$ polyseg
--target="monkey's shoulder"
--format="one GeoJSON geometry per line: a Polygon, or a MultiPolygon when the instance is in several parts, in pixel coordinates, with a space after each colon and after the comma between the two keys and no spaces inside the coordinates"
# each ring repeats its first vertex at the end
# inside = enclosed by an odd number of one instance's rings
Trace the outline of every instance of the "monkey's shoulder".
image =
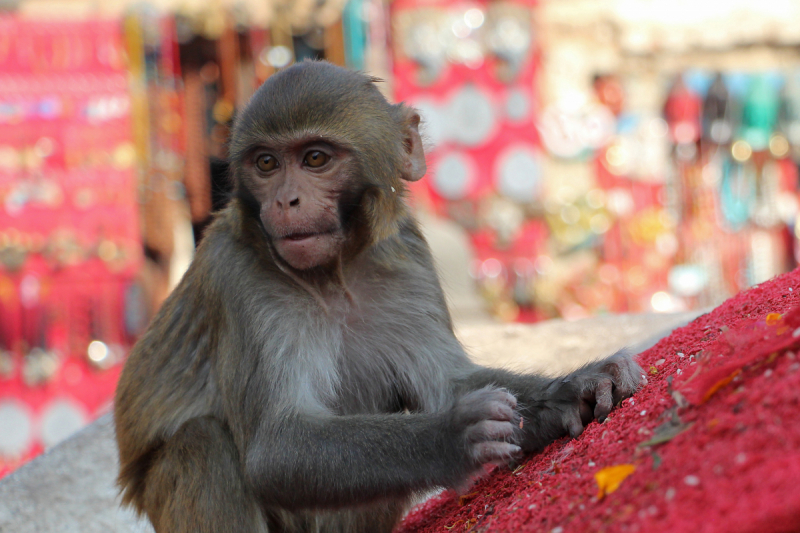
{"type": "Polygon", "coordinates": [[[273,266],[273,261],[264,235],[258,229],[258,225],[249,220],[238,203],[232,202],[229,206],[216,214],[213,221],[207,228],[203,239],[198,246],[192,266],[201,274],[226,278],[234,273],[238,274],[243,271],[255,275],[262,273],[264,267],[273,266]]]}
{"type": "Polygon", "coordinates": [[[258,227],[249,220],[239,207],[233,204],[217,214],[197,249],[194,259],[175,292],[187,305],[186,312],[195,312],[197,308],[214,308],[217,319],[230,318],[229,313],[248,312],[253,305],[264,306],[270,301],[276,302],[296,292],[294,284],[277,266],[264,235],[258,231],[258,227]]]}
{"type": "MultiPolygon", "coordinates": [[[[117,394],[118,402],[140,403],[134,399],[137,395],[149,394],[154,398],[160,398],[161,394],[181,395],[185,390],[201,387],[208,382],[213,354],[218,351],[227,317],[225,282],[218,263],[232,264],[222,259],[226,254],[230,255],[232,247],[219,237],[219,228],[227,222],[218,217],[214,224],[218,229],[210,233],[180,281],[164,302],[144,333],[132,349],[122,374],[117,394]]],[[[141,397],[141,402],[157,404],[141,397]]]]}
{"type": "Polygon", "coordinates": [[[412,269],[434,270],[431,251],[417,220],[410,215],[399,222],[397,233],[375,244],[366,252],[366,256],[378,267],[387,272],[412,269]]]}

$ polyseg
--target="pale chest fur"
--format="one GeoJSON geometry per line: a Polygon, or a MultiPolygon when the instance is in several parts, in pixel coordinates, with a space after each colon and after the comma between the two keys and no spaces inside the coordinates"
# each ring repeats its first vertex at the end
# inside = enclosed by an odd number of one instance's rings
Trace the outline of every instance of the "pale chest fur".
{"type": "Polygon", "coordinates": [[[296,384],[292,392],[307,405],[317,405],[336,414],[374,413],[404,411],[437,411],[449,402],[449,391],[444,384],[449,366],[441,363],[450,359],[455,366],[462,361],[463,351],[442,319],[442,310],[421,292],[405,291],[386,283],[379,287],[362,280],[351,285],[352,301],[345,298],[328,298],[328,312],[312,304],[305,308],[305,319],[295,321],[297,328],[281,333],[292,338],[284,338],[275,353],[280,358],[288,357],[300,359],[302,364],[292,366],[303,374],[287,377],[296,384]]]}

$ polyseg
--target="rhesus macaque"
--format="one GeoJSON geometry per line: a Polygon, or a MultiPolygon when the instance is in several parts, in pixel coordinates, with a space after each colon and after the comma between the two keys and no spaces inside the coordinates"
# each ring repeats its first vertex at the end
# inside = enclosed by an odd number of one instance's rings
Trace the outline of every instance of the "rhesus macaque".
{"type": "Polygon", "coordinates": [[[593,418],[603,421],[617,402],[635,392],[643,375],[631,356],[622,352],[558,379],[480,367],[470,361],[456,338],[427,243],[404,200],[405,182],[419,180],[427,172],[416,112],[407,106],[388,104],[368,76],[321,62],[304,62],[268,78],[237,118],[229,144],[235,196],[209,227],[190,268],[132,352],[117,389],[115,415],[123,502],[146,514],[159,533],[287,531],[390,532],[415,494],[436,487],[463,488],[486,463],[502,463],[540,449],[564,435],[577,436],[593,418]]]}

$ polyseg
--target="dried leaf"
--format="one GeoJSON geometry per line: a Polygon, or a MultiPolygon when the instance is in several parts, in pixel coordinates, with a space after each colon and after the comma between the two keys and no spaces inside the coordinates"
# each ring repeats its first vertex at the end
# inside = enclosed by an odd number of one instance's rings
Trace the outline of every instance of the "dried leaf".
{"type": "Polygon", "coordinates": [[[666,422],[654,429],[653,436],[649,440],[641,443],[637,446],[644,447],[658,445],[669,441],[681,433],[692,427],[693,423],[685,424],[678,420],[677,423],[674,419],[666,422]]]}
{"type": "Polygon", "coordinates": [[[604,468],[595,473],[595,478],[599,488],[597,498],[601,499],[605,496],[614,492],[618,489],[622,482],[636,470],[636,466],[631,464],[622,464],[604,468]]]}
{"type": "Polygon", "coordinates": [[[741,369],[737,369],[732,373],[728,376],[718,381],[707,390],[704,395],[700,403],[704,403],[710,399],[715,393],[733,381],[733,379],[741,373],[741,369]]]}

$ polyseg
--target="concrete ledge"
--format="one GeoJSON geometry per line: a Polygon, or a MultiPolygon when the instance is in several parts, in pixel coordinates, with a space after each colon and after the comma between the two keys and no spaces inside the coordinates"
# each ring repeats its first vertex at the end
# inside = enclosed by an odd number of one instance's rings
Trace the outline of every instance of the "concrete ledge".
{"type": "MultiPolygon", "coordinates": [[[[117,472],[117,455],[111,418],[108,414],[74,436],[0,481],[0,533],[135,533],[153,532],[148,523],[138,519],[130,512],[119,508],[114,480],[117,472]]],[[[458,334],[476,361],[486,365],[535,370],[556,373],[576,367],[586,361],[607,355],[620,348],[645,341],[655,334],[672,328],[692,318],[696,313],[677,315],[622,315],[597,317],[575,322],[551,321],[534,325],[476,325],[458,329],[458,334]]]]}
{"type": "Polygon", "coordinates": [[[114,482],[118,467],[118,457],[114,439],[111,415],[105,415],[85,429],[0,481],[0,533],[74,533],[153,532],[152,528],[146,520],[140,521],[128,510],[120,509],[114,482]]]}

